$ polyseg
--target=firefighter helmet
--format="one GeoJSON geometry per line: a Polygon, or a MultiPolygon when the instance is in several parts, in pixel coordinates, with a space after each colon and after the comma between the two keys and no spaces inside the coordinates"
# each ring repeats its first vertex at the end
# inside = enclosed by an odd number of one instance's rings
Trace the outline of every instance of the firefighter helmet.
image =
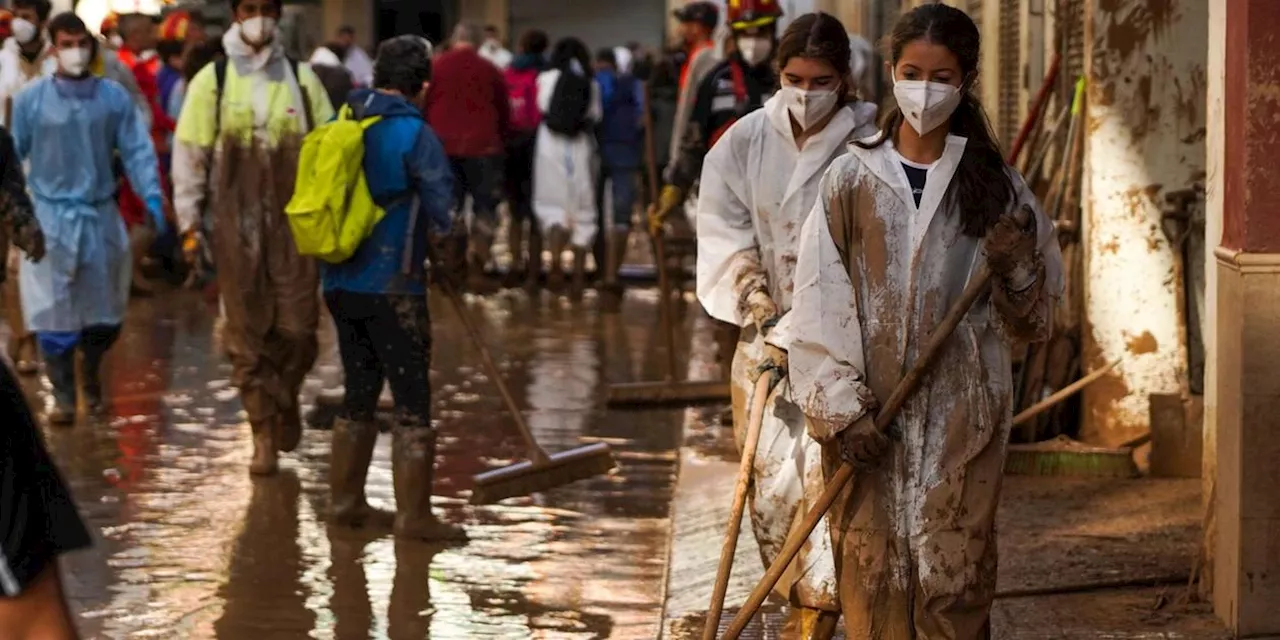
{"type": "Polygon", "coordinates": [[[163,41],[185,41],[191,21],[190,13],[180,10],[168,14],[161,23],[159,29],[159,39],[163,41]]]}
{"type": "Polygon", "coordinates": [[[777,0],[728,0],[727,15],[729,24],[733,30],[740,31],[774,25],[783,14],[782,8],[777,0]]]}
{"type": "Polygon", "coordinates": [[[119,23],[119,16],[115,11],[111,11],[105,16],[100,25],[99,32],[104,35],[118,31],[119,23]]]}

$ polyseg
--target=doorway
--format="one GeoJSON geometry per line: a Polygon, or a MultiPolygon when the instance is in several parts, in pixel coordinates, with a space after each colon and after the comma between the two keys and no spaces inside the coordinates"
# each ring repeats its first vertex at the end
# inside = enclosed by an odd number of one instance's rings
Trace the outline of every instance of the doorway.
{"type": "Polygon", "coordinates": [[[452,26],[457,22],[459,14],[458,0],[378,0],[376,5],[375,26],[379,41],[400,35],[412,34],[425,37],[437,46],[446,38],[452,26]]]}

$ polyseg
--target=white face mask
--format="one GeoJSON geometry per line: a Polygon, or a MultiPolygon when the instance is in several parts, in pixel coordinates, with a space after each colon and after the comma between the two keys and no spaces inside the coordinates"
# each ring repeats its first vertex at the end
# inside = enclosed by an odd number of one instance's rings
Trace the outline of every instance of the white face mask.
{"type": "Polygon", "coordinates": [[[766,36],[745,36],[737,39],[737,47],[743,58],[749,65],[756,66],[768,60],[772,53],[773,45],[772,39],[766,36]]]}
{"type": "Polygon", "coordinates": [[[241,22],[241,36],[244,41],[252,46],[258,46],[265,45],[273,39],[277,21],[273,18],[261,16],[257,16],[241,22]]]}
{"type": "Polygon", "coordinates": [[[58,50],[57,55],[60,67],[63,73],[70,76],[80,76],[84,74],[90,61],[91,53],[89,48],[82,47],[70,49],[62,49],[58,50]]]}
{"type": "Polygon", "coordinates": [[[15,40],[20,44],[24,45],[30,43],[35,39],[38,30],[34,24],[22,18],[17,18],[11,21],[12,34],[15,40]]]}
{"type": "Polygon", "coordinates": [[[838,103],[839,95],[835,90],[818,90],[808,91],[792,86],[782,86],[781,91],[782,97],[791,115],[803,130],[808,130],[832,112],[838,103]]]}
{"type": "Polygon", "coordinates": [[[950,84],[926,81],[899,81],[894,79],[894,94],[904,118],[920,135],[925,135],[947,122],[958,106],[963,95],[960,89],[950,84]]]}
{"type": "Polygon", "coordinates": [[[122,37],[118,34],[112,34],[108,39],[111,46],[116,49],[119,49],[123,47],[123,41],[122,37]]]}

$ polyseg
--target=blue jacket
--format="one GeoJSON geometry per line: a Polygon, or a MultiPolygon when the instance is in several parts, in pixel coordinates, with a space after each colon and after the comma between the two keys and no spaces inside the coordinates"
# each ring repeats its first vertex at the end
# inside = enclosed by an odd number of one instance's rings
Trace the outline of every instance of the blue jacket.
{"type": "Polygon", "coordinates": [[[374,201],[386,209],[386,214],[350,260],[336,265],[324,264],[323,287],[325,291],[343,291],[372,294],[426,295],[423,266],[428,232],[444,233],[450,229],[453,179],[451,169],[440,140],[423,119],[420,110],[406,99],[368,89],[359,89],[350,94],[347,101],[357,118],[381,116],[382,120],[365,131],[364,169],[374,201]],[[412,236],[409,230],[412,204],[416,198],[419,206],[412,236]],[[413,251],[410,273],[403,272],[405,250],[413,251]]]}
{"type": "Polygon", "coordinates": [[[642,82],[630,74],[618,74],[612,71],[597,72],[596,79],[601,88],[603,118],[599,129],[600,151],[605,167],[634,168],[641,166],[643,158],[643,135],[644,91],[642,82]]]}

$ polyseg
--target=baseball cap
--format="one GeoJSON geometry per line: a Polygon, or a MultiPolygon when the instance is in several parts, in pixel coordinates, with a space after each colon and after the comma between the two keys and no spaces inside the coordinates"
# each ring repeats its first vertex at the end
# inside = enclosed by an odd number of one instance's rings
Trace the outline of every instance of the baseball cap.
{"type": "Polygon", "coordinates": [[[687,3],[684,7],[675,10],[673,14],[678,21],[686,23],[699,23],[713,29],[719,24],[719,9],[714,3],[701,1],[687,3]]]}

